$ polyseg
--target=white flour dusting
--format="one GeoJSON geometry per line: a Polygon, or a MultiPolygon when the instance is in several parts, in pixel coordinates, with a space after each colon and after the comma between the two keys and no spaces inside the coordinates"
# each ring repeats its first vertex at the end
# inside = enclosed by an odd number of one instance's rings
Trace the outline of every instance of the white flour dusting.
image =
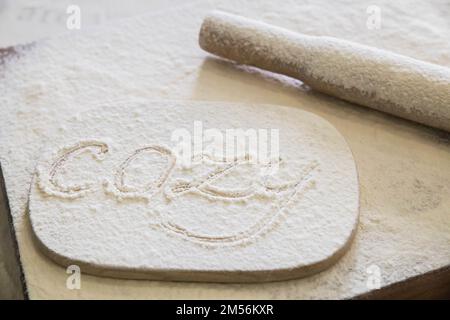
{"type": "Polygon", "coordinates": [[[211,58],[197,46],[198,32],[202,19],[212,9],[220,9],[263,21],[305,34],[338,37],[450,67],[449,7],[446,1],[378,1],[382,14],[381,30],[368,30],[366,26],[368,2],[334,1],[332,11],[328,1],[285,1],[283,7],[272,1],[200,1],[195,5],[169,11],[157,16],[136,18],[99,30],[44,41],[23,52],[22,57],[9,59],[0,71],[0,156],[29,290],[31,297],[76,297],[78,293],[83,297],[224,298],[341,298],[369,292],[367,267],[375,265],[381,269],[381,285],[397,282],[450,264],[450,223],[449,218],[450,196],[449,143],[436,132],[306,90],[298,81],[224,63],[211,58]],[[146,99],[158,98],[232,101],[280,104],[303,109],[320,115],[328,120],[342,132],[354,153],[361,183],[361,219],[354,245],[348,254],[331,269],[306,279],[255,286],[223,286],[211,284],[186,284],[140,281],[129,281],[84,277],[81,293],[65,289],[67,275],[64,269],[52,263],[34,248],[25,218],[28,187],[40,149],[55,138],[69,135],[65,120],[84,126],[79,113],[94,108],[100,101],[121,99],[127,101],[136,97],[146,99]]]}
{"type": "Polygon", "coordinates": [[[71,132],[54,140],[72,142],[62,148],[53,143],[49,146],[50,155],[45,155],[39,162],[39,173],[31,188],[29,208],[33,231],[51,257],[63,265],[76,263],[90,273],[132,278],[233,282],[255,282],[296,278],[318,272],[336,262],[349,247],[358,221],[359,191],[356,169],[350,150],[338,132],[325,121],[311,114],[290,108],[266,105],[177,102],[130,101],[114,104],[80,114],[81,122],[65,121],[71,132]],[[282,161],[272,175],[260,176],[263,163],[246,160],[247,156],[233,160],[197,161],[188,169],[177,161],[171,133],[180,128],[190,129],[196,118],[223,132],[228,128],[261,128],[267,126],[279,129],[280,156],[282,161]],[[107,137],[109,141],[82,138],[94,134],[107,137]],[[290,143],[297,138],[298,144],[290,143]]]}

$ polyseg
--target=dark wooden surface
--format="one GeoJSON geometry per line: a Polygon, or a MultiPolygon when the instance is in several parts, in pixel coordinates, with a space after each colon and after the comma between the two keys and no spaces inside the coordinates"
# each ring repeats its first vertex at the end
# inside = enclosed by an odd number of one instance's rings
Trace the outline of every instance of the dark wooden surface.
{"type": "Polygon", "coordinates": [[[2,171],[0,162],[0,247],[0,252],[1,267],[0,280],[0,299],[21,299],[26,298],[26,288],[23,274],[20,262],[19,252],[12,222],[12,218],[10,210],[2,171]]]}
{"type": "Polygon", "coordinates": [[[399,282],[360,296],[356,297],[358,299],[441,299],[450,300],[450,266],[448,267],[437,270],[399,282]]]}

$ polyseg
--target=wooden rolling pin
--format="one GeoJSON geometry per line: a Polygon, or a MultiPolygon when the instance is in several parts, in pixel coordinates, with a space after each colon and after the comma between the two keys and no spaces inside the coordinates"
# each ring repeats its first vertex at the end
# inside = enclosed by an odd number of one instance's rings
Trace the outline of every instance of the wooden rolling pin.
{"type": "Polygon", "coordinates": [[[308,36],[253,20],[221,12],[214,12],[205,18],[199,34],[199,45],[206,51],[242,64],[250,65],[299,79],[314,89],[339,98],[450,132],[450,69],[445,67],[421,61],[386,51],[330,37],[308,36]]]}

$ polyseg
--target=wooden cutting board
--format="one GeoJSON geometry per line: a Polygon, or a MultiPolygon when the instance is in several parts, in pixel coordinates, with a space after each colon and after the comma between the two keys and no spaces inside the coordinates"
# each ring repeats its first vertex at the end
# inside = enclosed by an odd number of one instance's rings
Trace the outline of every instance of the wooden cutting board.
{"type": "Polygon", "coordinates": [[[356,167],[349,147],[335,128],[318,116],[293,108],[270,105],[221,103],[213,102],[127,101],[110,103],[78,116],[76,121],[61,124],[66,130],[63,138],[54,137],[59,142],[48,146],[39,163],[31,188],[29,207],[32,228],[40,247],[49,257],[66,266],[77,265],[85,272],[103,276],[173,280],[227,282],[256,282],[289,279],[310,275],[329,267],[339,259],[349,247],[358,222],[359,194],[356,167]]]}

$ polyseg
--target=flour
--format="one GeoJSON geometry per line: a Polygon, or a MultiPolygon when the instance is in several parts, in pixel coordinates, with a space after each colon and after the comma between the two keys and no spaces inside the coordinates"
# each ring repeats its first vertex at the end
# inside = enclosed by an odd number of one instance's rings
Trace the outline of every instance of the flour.
{"type": "Polygon", "coordinates": [[[75,138],[96,132],[108,137],[111,142],[107,143],[99,139],[82,140],[57,150],[55,155],[41,158],[36,182],[32,184],[29,205],[33,230],[47,254],[61,264],[77,264],[95,274],[134,278],[232,282],[267,281],[293,278],[318,272],[334,263],[348,248],[358,221],[359,193],[356,169],[349,149],[339,133],[326,122],[310,114],[280,106],[181,102],[150,102],[137,100],[127,102],[127,108],[113,104],[81,114],[83,129],[77,124],[65,123],[75,138]],[[172,130],[189,127],[197,118],[219,129],[246,126],[258,128],[267,125],[280,130],[280,155],[284,164],[270,176],[259,177],[261,164],[249,162],[248,158],[219,161],[199,161],[189,171],[179,167],[170,142],[172,130]],[[302,139],[297,146],[289,145],[294,138],[302,139]],[[168,109],[174,115],[168,119],[164,117],[168,109]],[[100,181],[108,181],[105,191],[100,181]],[[142,136],[148,137],[149,141],[143,141],[142,136]]]}
{"type": "Polygon", "coordinates": [[[85,140],[73,146],[64,147],[59,150],[60,155],[52,161],[44,164],[38,165],[37,170],[37,182],[41,190],[47,194],[52,196],[56,196],[69,199],[79,198],[91,191],[93,182],[83,182],[82,184],[72,185],[61,184],[56,181],[56,175],[58,170],[72,157],[77,154],[85,152],[88,149],[97,149],[94,155],[97,160],[102,160],[108,152],[108,147],[106,143],[95,140],[85,140]]]}
{"type": "MultiPolygon", "coordinates": [[[[198,32],[203,19],[212,9],[219,9],[262,21],[308,35],[337,37],[450,67],[449,8],[445,1],[377,1],[382,13],[381,30],[368,30],[366,8],[374,2],[334,1],[332,11],[328,1],[310,1],[285,1],[283,6],[273,1],[201,1],[194,5],[166,11],[162,14],[134,18],[97,30],[84,30],[84,34],[71,34],[37,43],[30,47],[17,49],[21,56],[9,56],[0,71],[0,157],[29,293],[32,298],[161,298],[251,298],[336,298],[351,297],[369,291],[367,268],[374,264],[381,268],[381,286],[401,281],[449,265],[450,227],[448,211],[450,204],[450,179],[448,143],[434,131],[310,91],[299,81],[220,61],[212,58],[198,47],[198,32]],[[43,148],[51,142],[56,149],[72,136],[71,126],[77,126],[83,137],[75,137],[71,143],[88,138],[82,112],[122,99],[122,108],[135,98],[151,100],[158,99],[207,100],[278,104],[315,113],[327,119],[342,133],[352,149],[358,168],[361,185],[361,205],[360,225],[351,249],[335,266],[317,275],[299,280],[261,285],[240,285],[186,284],[143,281],[129,281],[83,276],[83,291],[65,289],[67,272],[36,251],[25,216],[30,182],[43,148]]],[[[92,205],[91,212],[103,211],[98,205],[92,205]]],[[[170,119],[174,115],[169,108],[164,116],[170,119]]],[[[142,141],[150,142],[149,137],[142,136],[142,141]]],[[[104,119],[93,112],[93,118],[104,119]]],[[[136,113],[136,122],[143,124],[136,113]]],[[[91,137],[98,137],[98,132],[93,132],[91,137]]]]}

